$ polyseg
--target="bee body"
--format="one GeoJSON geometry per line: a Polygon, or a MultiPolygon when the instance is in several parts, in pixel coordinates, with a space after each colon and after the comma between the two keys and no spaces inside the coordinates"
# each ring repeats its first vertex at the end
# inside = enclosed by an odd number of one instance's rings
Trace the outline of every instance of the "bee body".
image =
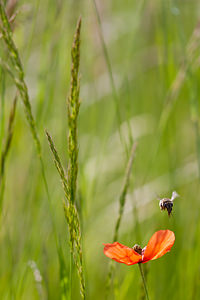
{"type": "Polygon", "coordinates": [[[159,205],[161,210],[167,210],[168,214],[168,216],[170,216],[172,212],[173,206],[173,202],[170,200],[172,199],[166,198],[162,199],[161,198],[159,205]]]}
{"type": "Polygon", "coordinates": [[[172,213],[173,205],[173,203],[174,199],[178,197],[179,195],[174,191],[172,194],[171,200],[170,198],[166,198],[160,199],[159,205],[161,210],[167,210],[169,218],[172,213]]]}

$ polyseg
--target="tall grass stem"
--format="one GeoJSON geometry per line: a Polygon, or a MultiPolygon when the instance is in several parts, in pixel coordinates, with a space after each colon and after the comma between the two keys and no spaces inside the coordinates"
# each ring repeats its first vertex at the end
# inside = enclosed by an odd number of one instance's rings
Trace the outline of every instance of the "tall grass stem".
{"type": "Polygon", "coordinates": [[[68,226],[70,237],[69,243],[71,252],[70,269],[70,287],[72,283],[72,258],[77,269],[80,285],[80,292],[83,300],[85,297],[85,281],[83,268],[82,240],[79,214],[76,208],[76,195],[77,185],[78,163],[78,147],[77,124],[80,103],[79,96],[80,87],[79,78],[80,49],[80,40],[81,18],[79,18],[77,25],[71,52],[72,63],[71,68],[71,83],[69,95],[67,99],[68,119],[68,149],[69,161],[66,174],[55,146],[51,137],[47,131],[46,132],[50,148],[54,158],[54,162],[60,176],[65,194],[65,199],[63,203],[65,216],[68,226]]]}
{"type": "Polygon", "coordinates": [[[15,115],[17,102],[17,94],[14,99],[12,107],[10,112],[8,126],[6,140],[4,146],[2,148],[0,160],[0,217],[1,215],[3,202],[5,185],[5,166],[9,150],[10,150],[10,148],[13,136],[14,126],[15,115]]]}
{"type": "MultiPolygon", "coordinates": [[[[125,203],[127,191],[129,186],[129,181],[131,173],[131,171],[134,159],[137,146],[137,144],[139,143],[135,142],[132,147],[129,159],[127,164],[126,171],[124,179],[124,184],[123,182],[122,190],[119,197],[119,211],[117,220],[115,226],[113,238],[113,242],[117,241],[121,222],[124,210],[125,203]]],[[[113,261],[111,261],[109,265],[108,274],[106,280],[106,298],[108,298],[109,291],[110,289],[111,281],[114,269],[113,261]]]]}
{"type": "Polygon", "coordinates": [[[138,144],[139,143],[135,142],[132,147],[126,170],[124,181],[121,193],[120,192],[119,203],[119,211],[118,216],[115,227],[113,239],[113,242],[117,241],[118,237],[119,229],[124,210],[125,203],[127,191],[128,190],[130,177],[133,163],[137,146],[138,144]]]}
{"type": "Polygon", "coordinates": [[[124,148],[127,155],[128,155],[128,148],[120,127],[121,123],[121,118],[120,111],[118,93],[117,95],[116,87],[114,82],[113,73],[109,56],[106,44],[104,38],[103,34],[101,18],[99,12],[96,2],[96,0],[93,0],[94,5],[97,18],[97,20],[99,27],[99,33],[102,46],[103,52],[105,59],[106,64],[108,71],[109,76],[112,90],[114,102],[115,102],[115,106],[116,110],[118,127],[119,137],[122,145],[124,145],[124,148]]]}

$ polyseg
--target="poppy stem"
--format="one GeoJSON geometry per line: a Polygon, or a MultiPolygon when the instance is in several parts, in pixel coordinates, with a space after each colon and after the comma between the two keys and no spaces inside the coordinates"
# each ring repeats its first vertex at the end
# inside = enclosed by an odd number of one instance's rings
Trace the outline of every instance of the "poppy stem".
{"type": "Polygon", "coordinates": [[[139,268],[140,272],[143,282],[144,288],[146,295],[147,300],[149,300],[149,297],[146,283],[144,274],[141,263],[138,263],[139,268]]]}

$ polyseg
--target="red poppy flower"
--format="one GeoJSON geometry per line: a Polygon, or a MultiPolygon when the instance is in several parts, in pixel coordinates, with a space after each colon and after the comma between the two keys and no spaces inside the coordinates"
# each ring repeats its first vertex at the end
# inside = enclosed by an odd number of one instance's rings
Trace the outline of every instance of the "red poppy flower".
{"type": "Polygon", "coordinates": [[[162,256],[166,253],[170,251],[173,245],[175,240],[175,236],[173,232],[169,230],[162,230],[155,232],[148,242],[147,246],[142,249],[140,246],[136,245],[132,248],[130,248],[115,241],[113,244],[104,244],[104,254],[110,258],[120,263],[123,263],[127,265],[132,265],[138,263],[146,263],[147,261],[154,260],[162,256]]]}

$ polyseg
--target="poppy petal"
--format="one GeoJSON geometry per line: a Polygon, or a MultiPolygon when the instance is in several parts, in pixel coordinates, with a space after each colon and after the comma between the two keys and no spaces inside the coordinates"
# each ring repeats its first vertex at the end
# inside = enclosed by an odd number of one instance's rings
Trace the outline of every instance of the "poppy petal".
{"type": "Polygon", "coordinates": [[[145,262],[156,259],[162,256],[169,251],[170,251],[172,246],[173,246],[175,240],[175,236],[173,232],[169,230],[161,230],[154,233],[154,234],[149,241],[144,252],[143,260],[141,261],[145,262]]]}
{"type": "Polygon", "coordinates": [[[112,243],[114,244],[104,244],[104,254],[108,257],[120,263],[123,263],[127,265],[132,265],[142,261],[142,256],[133,250],[133,249],[121,244],[117,242],[112,243]]]}

